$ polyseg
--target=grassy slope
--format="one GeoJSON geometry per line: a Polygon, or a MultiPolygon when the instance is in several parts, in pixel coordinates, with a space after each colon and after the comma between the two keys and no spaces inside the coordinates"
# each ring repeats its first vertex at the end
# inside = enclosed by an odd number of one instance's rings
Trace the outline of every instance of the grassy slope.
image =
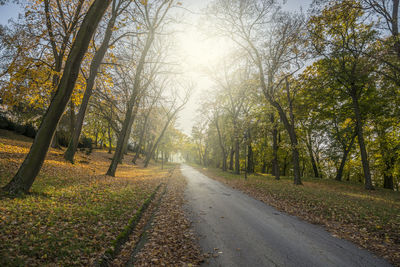
{"type": "Polygon", "coordinates": [[[367,192],[362,185],[345,182],[338,182],[333,180],[309,179],[303,179],[304,186],[294,186],[292,180],[284,177],[280,181],[276,181],[272,176],[259,174],[255,175],[250,175],[248,181],[244,181],[244,177],[212,168],[197,168],[210,176],[242,191],[258,199],[290,214],[295,215],[310,222],[323,225],[336,236],[350,240],[384,257],[396,265],[400,267],[400,193],[382,189],[367,192]]]}
{"type": "MultiPolygon", "coordinates": [[[[32,194],[14,199],[0,197],[0,266],[27,265],[44,265],[55,264],[59,266],[72,265],[87,265],[93,262],[111,243],[126,225],[135,212],[163,180],[167,172],[154,166],[146,169],[127,164],[130,157],[126,157],[125,163],[118,168],[117,177],[113,178],[104,175],[112,157],[104,151],[96,151],[89,156],[79,152],[75,166],[66,162],[62,159],[62,151],[50,150],[43,167],[32,188],[32,194]]],[[[28,151],[32,140],[0,130],[0,186],[5,185],[15,172],[28,151]]]]}

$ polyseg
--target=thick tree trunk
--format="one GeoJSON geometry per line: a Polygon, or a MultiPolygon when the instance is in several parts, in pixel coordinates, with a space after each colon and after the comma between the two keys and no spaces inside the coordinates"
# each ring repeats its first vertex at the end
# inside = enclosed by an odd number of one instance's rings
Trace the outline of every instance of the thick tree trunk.
{"type": "Polygon", "coordinates": [[[247,172],[250,173],[254,173],[254,155],[251,143],[248,146],[247,163],[248,161],[247,168],[247,172]]]}
{"type": "Polygon", "coordinates": [[[233,146],[232,145],[230,152],[230,157],[229,170],[233,170],[234,155],[235,153],[233,146]]]}
{"type": "Polygon", "coordinates": [[[84,119],[89,102],[90,98],[92,94],[96,76],[97,76],[98,70],[108,49],[110,40],[112,36],[112,33],[116,18],[115,11],[108,23],[106,31],[104,36],[103,41],[100,47],[96,52],[91,62],[89,76],[86,81],[86,89],[79,110],[76,122],[73,133],[70,139],[68,147],[64,155],[65,159],[71,162],[74,162],[74,156],[78,147],[79,139],[82,130],[84,119]]]}
{"type": "Polygon", "coordinates": [[[239,145],[239,141],[237,138],[235,141],[235,174],[240,174],[240,162],[239,145]]]}
{"type": "Polygon", "coordinates": [[[275,121],[275,117],[273,113],[270,116],[271,123],[273,124],[272,135],[273,140],[272,147],[273,152],[272,163],[272,175],[274,175],[276,180],[280,180],[279,162],[278,157],[278,151],[279,147],[278,142],[278,133],[277,122],[275,121]]]}
{"type": "MultiPolygon", "coordinates": [[[[396,158],[393,154],[389,155],[386,155],[386,157],[384,156],[385,169],[384,170],[384,183],[383,187],[386,189],[390,189],[393,190],[394,188],[394,177],[393,175],[396,158]]],[[[386,151],[385,154],[387,153],[386,151]]]]}
{"type": "Polygon", "coordinates": [[[116,170],[120,160],[122,157],[123,149],[123,145],[126,137],[125,137],[130,129],[129,129],[132,113],[133,107],[129,104],[127,111],[125,119],[123,123],[122,128],[120,132],[118,137],[117,144],[113,158],[108,170],[107,171],[106,175],[110,176],[115,177],[116,170]]]}
{"type": "Polygon", "coordinates": [[[365,144],[363,133],[363,125],[361,113],[358,101],[358,98],[355,90],[353,90],[353,92],[351,96],[352,97],[353,107],[355,115],[356,123],[356,131],[358,138],[359,146],[361,154],[362,163],[365,181],[365,188],[368,190],[373,190],[374,188],[372,184],[372,180],[371,177],[368,157],[365,144]]]}
{"type": "Polygon", "coordinates": [[[91,39],[99,23],[111,1],[112,0],[95,0],[89,9],[83,21],[77,34],[64,67],[63,74],[54,96],[46,113],[43,118],[41,125],[29,152],[17,173],[9,183],[3,189],[13,194],[20,192],[28,192],[41,168],[58,123],[72,94],[79,72],[82,60],[88,48],[91,39]]]}
{"type": "Polygon", "coordinates": [[[394,38],[395,42],[394,47],[397,54],[397,56],[400,60],[400,49],[399,30],[399,20],[398,16],[399,10],[399,0],[392,0],[392,22],[391,20],[392,26],[392,34],[394,38]]]}
{"type": "Polygon", "coordinates": [[[131,133],[132,126],[134,122],[135,121],[139,106],[139,100],[138,100],[133,111],[133,113],[130,121],[128,127],[128,132],[125,136],[122,151],[123,149],[123,152],[120,159],[119,158],[119,163],[122,163],[123,157],[127,154],[128,144],[131,133]]]}

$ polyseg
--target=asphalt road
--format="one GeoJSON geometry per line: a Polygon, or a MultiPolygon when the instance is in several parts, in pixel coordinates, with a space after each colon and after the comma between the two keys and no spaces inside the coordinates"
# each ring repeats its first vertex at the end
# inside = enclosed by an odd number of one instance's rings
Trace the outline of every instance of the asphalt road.
{"type": "Polygon", "coordinates": [[[182,172],[188,182],[186,193],[187,205],[186,209],[193,223],[194,229],[200,237],[200,245],[205,253],[215,254],[203,265],[212,266],[320,266],[326,267],[331,266],[391,266],[390,264],[367,251],[360,249],[350,242],[336,238],[319,226],[302,221],[297,218],[278,211],[271,207],[244,194],[207,177],[188,165],[181,165],[182,172]]]}

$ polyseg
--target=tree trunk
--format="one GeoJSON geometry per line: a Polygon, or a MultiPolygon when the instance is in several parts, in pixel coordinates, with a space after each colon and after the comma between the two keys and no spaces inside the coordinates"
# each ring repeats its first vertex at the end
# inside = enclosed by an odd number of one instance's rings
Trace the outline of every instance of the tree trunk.
{"type": "Polygon", "coordinates": [[[75,106],[71,98],[70,103],[70,137],[72,137],[74,132],[76,119],[75,112],[75,106]]]}
{"type": "Polygon", "coordinates": [[[51,145],[52,148],[56,149],[60,149],[61,147],[59,143],[59,131],[57,130],[58,126],[58,124],[57,124],[55,132],[52,138],[51,145]]]}
{"type": "Polygon", "coordinates": [[[222,157],[222,171],[226,171],[227,169],[227,157],[225,147],[223,143],[223,142],[219,126],[218,122],[218,118],[216,118],[215,121],[217,131],[218,135],[219,144],[221,149],[222,157]]]}
{"type": "Polygon", "coordinates": [[[341,161],[339,168],[337,171],[337,174],[335,180],[340,181],[342,180],[343,171],[345,166],[345,164],[347,160],[348,155],[352,148],[354,144],[356,135],[353,135],[350,144],[346,147],[344,147],[344,150],[341,161]]]}
{"type": "Polygon", "coordinates": [[[235,141],[235,174],[240,174],[240,161],[239,146],[239,142],[238,137],[235,141]]]}
{"type": "Polygon", "coordinates": [[[64,155],[65,159],[71,162],[74,162],[74,156],[78,147],[79,139],[82,130],[84,119],[91,95],[93,94],[93,89],[98,70],[108,49],[110,40],[112,36],[112,33],[116,18],[115,11],[112,16],[108,23],[106,31],[104,36],[103,41],[100,47],[96,52],[91,62],[89,76],[86,81],[86,87],[82,101],[79,110],[76,122],[73,133],[70,139],[68,147],[64,155]]]}
{"type": "Polygon", "coordinates": [[[131,133],[132,126],[134,122],[135,121],[139,106],[139,100],[140,102],[139,98],[138,100],[133,111],[133,113],[131,119],[129,123],[128,128],[129,129],[126,135],[125,136],[122,151],[123,149],[123,153],[121,154],[121,158],[119,159],[119,163],[122,163],[123,157],[127,154],[128,144],[131,133]]]}
{"type": "Polygon", "coordinates": [[[173,116],[169,118],[168,119],[160,135],[157,139],[155,143],[152,147],[149,152],[146,156],[145,162],[144,163],[144,167],[147,168],[150,161],[159,143],[163,137],[164,134],[168,127],[171,120],[172,120],[173,116]]]}
{"type": "Polygon", "coordinates": [[[273,151],[272,166],[272,175],[274,175],[276,180],[280,180],[279,162],[278,157],[278,148],[279,150],[278,141],[278,133],[277,122],[275,121],[275,117],[273,113],[271,113],[270,118],[271,122],[273,125],[272,133],[273,141],[272,147],[273,151]]]}
{"type": "Polygon", "coordinates": [[[143,70],[145,64],[145,60],[149,51],[151,46],[154,39],[154,31],[149,31],[148,36],[136,70],[135,79],[133,87],[132,94],[129,100],[127,112],[123,124],[123,126],[119,135],[118,138],[116,150],[112,161],[106,174],[114,177],[116,172],[117,167],[122,157],[124,147],[125,139],[131,131],[130,123],[132,118],[132,113],[136,99],[139,93],[139,89],[141,80],[141,74],[143,70]]]}
{"type": "Polygon", "coordinates": [[[314,153],[312,147],[312,143],[311,134],[307,129],[306,144],[309,154],[312,165],[313,170],[315,178],[320,178],[319,172],[318,169],[315,158],[314,157],[314,153]]]}
{"type": "Polygon", "coordinates": [[[109,123],[108,128],[108,134],[109,144],[109,148],[108,153],[111,154],[112,152],[112,139],[111,130],[111,126],[109,123]]]}
{"type": "Polygon", "coordinates": [[[146,114],[145,119],[143,124],[143,128],[140,134],[140,140],[139,138],[138,148],[134,157],[132,161],[133,164],[136,164],[136,162],[140,154],[140,152],[143,142],[145,134],[147,127],[148,119],[151,113],[153,107],[156,102],[156,101],[157,100],[153,101],[147,113],[146,114]]]}
{"type": "Polygon", "coordinates": [[[139,157],[141,150],[142,145],[144,140],[145,133],[147,125],[147,118],[146,116],[143,128],[140,134],[140,137],[139,142],[137,146],[137,149],[132,161],[133,164],[136,164],[136,162],[139,157]]]}
{"type": "Polygon", "coordinates": [[[392,0],[392,21],[391,19],[392,27],[392,34],[394,38],[395,43],[394,45],[395,51],[397,54],[398,59],[400,59],[400,46],[399,33],[399,29],[398,25],[399,21],[398,15],[399,11],[399,0],[392,0]]]}
{"type": "Polygon", "coordinates": [[[28,192],[41,168],[58,123],[72,94],[79,72],[82,60],[88,48],[91,39],[99,23],[111,1],[112,0],[95,0],[89,9],[82,23],[74,41],[65,65],[62,77],[59,83],[55,94],[46,113],[43,118],[41,125],[29,152],[17,173],[9,183],[3,189],[12,194],[20,192],[28,192]]]}
{"type": "Polygon", "coordinates": [[[248,146],[247,163],[248,161],[247,168],[247,172],[250,173],[254,173],[254,155],[251,143],[251,141],[248,146]]]}
{"type": "Polygon", "coordinates": [[[353,88],[352,96],[351,94],[353,104],[354,114],[355,112],[356,124],[356,130],[358,138],[359,146],[361,154],[362,163],[365,181],[365,188],[368,190],[373,190],[374,188],[372,184],[372,180],[371,177],[369,164],[368,157],[364,140],[363,131],[363,125],[361,113],[358,101],[358,98],[355,90],[353,88]]]}
{"type": "Polygon", "coordinates": [[[125,119],[123,123],[122,128],[120,132],[118,137],[117,144],[113,158],[108,170],[107,171],[106,175],[110,176],[115,177],[116,170],[120,160],[122,157],[123,150],[123,146],[128,130],[130,131],[129,127],[131,119],[133,107],[129,104],[128,107],[125,119]]]}
{"type": "Polygon", "coordinates": [[[234,151],[233,147],[231,147],[230,156],[229,170],[233,170],[233,166],[234,156],[235,151],[234,151]]]}

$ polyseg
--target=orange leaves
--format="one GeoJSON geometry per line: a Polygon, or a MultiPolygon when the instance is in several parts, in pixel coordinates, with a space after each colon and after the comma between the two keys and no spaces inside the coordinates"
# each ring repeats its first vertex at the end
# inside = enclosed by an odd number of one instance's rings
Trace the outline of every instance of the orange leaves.
{"type": "Polygon", "coordinates": [[[190,229],[190,223],[185,217],[182,206],[184,202],[183,194],[186,184],[185,178],[180,173],[180,171],[175,171],[171,177],[167,187],[167,191],[163,198],[158,211],[154,219],[152,227],[147,236],[148,240],[144,247],[135,258],[135,265],[144,266],[150,265],[167,266],[188,266],[199,265],[203,259],[195,238],[194,234],[190,229]]]}
{"type": "MultiPolygon", "coordinates": [[[[127,157],[116,177],[106,177],[104,174],[109,163],[109,156],[106,151],[94,151],[92,155],[87,156],[78,152],[77,161],[86,160],[89,164],[78,163],[73,165],[64,161],[61,150],[50,150],[40,174],[32,189],[32,194],[13,199],[0,197],[0,251],[0,265],[62,265],[87,265],[101,253],[103,249],[109,246],[143,202],[160,183],[166,172],[153,168],[144,170],[132,165],[127,164],[132,156],[127,157]]],[[[11,177],[19,166],[28,150],[30,143],[23,140],[19,141],[4,137],[4,133],[0,131],[0,186],[4,185],[11,177]]],[[[17,137],[11,134],[12,139],[17,137]]]]}

